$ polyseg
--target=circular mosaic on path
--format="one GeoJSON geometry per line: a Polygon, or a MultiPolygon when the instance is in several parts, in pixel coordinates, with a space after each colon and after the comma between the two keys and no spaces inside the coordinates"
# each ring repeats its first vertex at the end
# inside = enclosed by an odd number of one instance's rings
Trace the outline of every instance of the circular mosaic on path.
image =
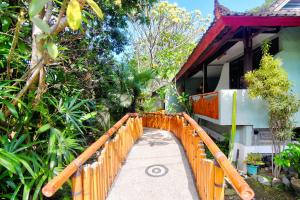
{"type": "Polygon", "coordinates": [[[168,168],[163,165],[150,165],[152,166],[148,166],[145,171],[145,172],[148,176],[155,177],[160,177],[165,176],[168,172],[168,168]]]}

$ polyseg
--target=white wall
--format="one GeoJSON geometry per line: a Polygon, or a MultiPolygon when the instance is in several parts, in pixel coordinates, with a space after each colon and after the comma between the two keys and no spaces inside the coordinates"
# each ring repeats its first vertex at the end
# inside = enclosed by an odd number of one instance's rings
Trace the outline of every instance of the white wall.
{"type": "Polygon", "coordinates": [[[229,89],[230,87],[229,82],[230,84],[229,75],[229,65],[230,67],[229,63],[225,63],[222,68],[222,70],[218,84],[215,90],[216,91],[223,89],[229,89]]]}
{"type": "Polygon", "coordinates": [[[260,98],[251,99],[248,95],[248,89],[237,89],[239,90],[220,90],[218,94],[219,96],[219,124],[224,125],[232,125],[232,113],[233,95],[234,91],[238,92],[237,93],[237,109],[236,120],[237,125],[249,125],[255,128],[268,128],[268,123],[269,119],[267,107],[265,102],[260,98]]]}

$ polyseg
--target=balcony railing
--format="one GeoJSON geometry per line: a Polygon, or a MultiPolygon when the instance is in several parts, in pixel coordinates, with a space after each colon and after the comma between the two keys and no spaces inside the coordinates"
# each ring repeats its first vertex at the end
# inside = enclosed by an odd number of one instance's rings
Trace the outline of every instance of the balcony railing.
{"type": "Polygon", "coordinates": [[[191,96],[191,98],[193,110],[194,113],[215,119],[219,120],[219,109],[218,92],[213,92],[209,93],[201,94],[191,96]]]}

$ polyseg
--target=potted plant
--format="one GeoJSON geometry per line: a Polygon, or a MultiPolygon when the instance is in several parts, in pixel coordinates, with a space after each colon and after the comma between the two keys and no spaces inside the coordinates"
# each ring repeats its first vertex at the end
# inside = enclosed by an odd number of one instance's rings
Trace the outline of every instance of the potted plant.
{"type": "Polygon", "coordinates": [[[274,158],[276,159],[274,160],[277,165],[282,167],[285,168],[293,168],[298,174],[298,176],[295,176],[291,178],[291,185],[296,192],[300,194],[300,181],[299,177],[300,173],[300,144],[299,142],[297,143],[291,143],[287,145],[289,147],[288,148],[284,150],[274,158]]]}
{"type": "Polygon", "coordinates": [[[258,153],[249,153],[246,158],[245,162],[247,165],[247,173],[250,175],[256,175],[258,171],[259,167],[259,166],[264,165],[264,162],[262,160],[262,155],[258,153]]]}

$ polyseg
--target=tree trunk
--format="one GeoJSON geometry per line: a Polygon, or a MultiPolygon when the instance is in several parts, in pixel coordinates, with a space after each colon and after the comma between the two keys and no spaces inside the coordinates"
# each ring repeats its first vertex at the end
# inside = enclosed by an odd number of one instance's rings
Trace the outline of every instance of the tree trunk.
{"type": "Polygon", "coordinates": [[[133,98],[130,110],[130,112],[135,113],[136,111],[137,102],[138,94],[138,93],[135,89],[133,92],[133,98]]]}

